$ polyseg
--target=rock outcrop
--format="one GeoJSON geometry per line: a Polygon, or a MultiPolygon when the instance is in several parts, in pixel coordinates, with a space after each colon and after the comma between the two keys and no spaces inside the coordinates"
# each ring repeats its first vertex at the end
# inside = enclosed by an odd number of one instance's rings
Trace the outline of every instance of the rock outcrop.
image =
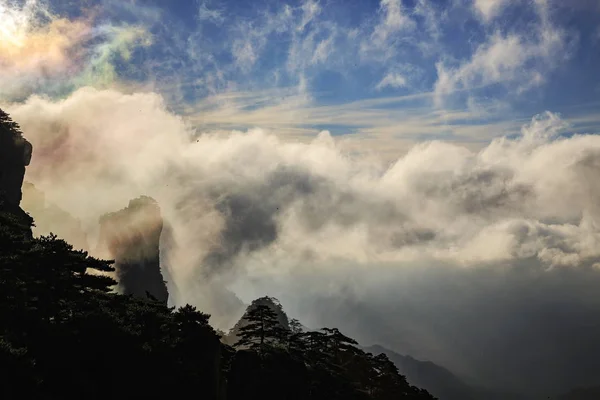
{"type": "Polygon", "coordinates": [[[161,272],[159,247],[163,224],[160,208],[155,200],[149,197],[144,196],[130,201],[128,207],[117,212],[106,214],[100,218],[100,232],[98,254],[105,258],[115,260],[116,277],[119,284],[120,291],[124,294],[131,294],[144,298],[153,297],[157,300],[166,304],[168,299],[168,291],[161,272]]]}
{"type": "Polygon", "coordinates": [[[30,163],[32,152],[32,146],[28,141],[23,138],[22,133],[19,127],[4,111],[0,110],[0,191],[6,203],[11,206],[18,207],[22,198],[21,189],[24,178],[26,166],[30,163]]]}
{"type": "Polygon", "coordinates": [[[24,225],[31,226],[33,221],[20,207],[22,195],[21,190],[24,178],[26,166],[30,163],[32,152],[32,146],[28,141],[23,138],[20,128],[5,112],[0,109],[0,209],[11,212],[21,218],[24,225]]]}

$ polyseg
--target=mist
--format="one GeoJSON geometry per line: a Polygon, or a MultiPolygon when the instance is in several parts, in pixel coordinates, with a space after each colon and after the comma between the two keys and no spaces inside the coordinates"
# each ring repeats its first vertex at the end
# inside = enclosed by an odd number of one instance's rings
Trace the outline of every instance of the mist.
{"type": "Polygon", "coordinates": [[[419,358],[435,361],[474,381],[522,390],[557,389],[592,383],[599,369],[600,302],[596,292],[600,281],[600,212],[599,205],[600,136],[563,134],[570,130],[558,115],[547,112],[534,117],[515,138],[500,137],[478,151],[439,141],[419,143],[390,165],[347,151],[326,130],[307,142],[289,142],[261,129],[216,134],[199,131],[169,110],[160,95],[150,92],[127,93],[83,87],[60,101],[37,96],[5,106],[34,147],[34,157],[25,177],[45,194],[46,201],[55,204],[79,220],[93,251],[100,215],[126,207],[129,200],[145,194],[157,200],[166,224],[161,245],[162,270],[168,281],[171,305],[191,304],[212,315],[211,324],[228,330],[243,313],[244,304],[261,295],[275,295],[289,313],[311,327],[336,326],[365,344],[377,343],[419,358]]]}

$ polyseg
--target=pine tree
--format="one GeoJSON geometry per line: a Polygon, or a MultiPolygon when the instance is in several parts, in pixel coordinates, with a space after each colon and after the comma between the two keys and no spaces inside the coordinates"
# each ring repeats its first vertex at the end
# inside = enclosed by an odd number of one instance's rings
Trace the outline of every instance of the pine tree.
{"type": "Polygon", "coordinates": [[[303,338],[304,329],[300,322],[296,319],[291,319],[289,322],[289,330],[287,340],[287,350],[295,355],[300,354],[306,350],[306,344],[303,338]]]}
{"type": "Polygon", "coordinates": [[[353,350],[358,343],[353,339],[349,337],[344,335],[336,328],[321,328],[326,333],[326,337],[329,348],[332,349],[335,356],[339,356],[340,352],[351,350],[353,350]]]}
{"type": "Polygon", "coordinates": [[[268,306],[264,305],[256,305],[250,309],[244,317],[247,323],[243,327],[239,328],[238,335],[239,339],[234,346],[238,348],[243,347],[258,351],[262,356],[267,346],[272,346],[282,342],[282,338],[286,335],[286,330],[281,325],[277,318],[277,314],[268,306]]]}
{"type": "Polygon", "coordinates": [[[13,121],[7,113],[0,109],[0,130],[5,130],[10,132],[15,137],[22,138],[22,132],[20,127],[17,123],[13,121]]]}

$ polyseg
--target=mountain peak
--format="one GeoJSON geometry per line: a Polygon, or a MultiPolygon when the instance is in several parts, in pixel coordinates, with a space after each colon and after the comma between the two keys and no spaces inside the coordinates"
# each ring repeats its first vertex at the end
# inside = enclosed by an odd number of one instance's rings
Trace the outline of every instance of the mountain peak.
{"type": "Polygon", "coordinates": [[[277,315],[277,319],[281,327],[285,329],[289,329],[289,319],[278,299],[267,296],[263,296],[252,301],[252,302],[247,308],[240,320],[231,328],[228,334],[223,337],[223,342],[230,345],[234,343],[238,340],[238,334],[240,329],[247,324],[247,317],[250,311],[261,305],[269,307],[277,315]]]}

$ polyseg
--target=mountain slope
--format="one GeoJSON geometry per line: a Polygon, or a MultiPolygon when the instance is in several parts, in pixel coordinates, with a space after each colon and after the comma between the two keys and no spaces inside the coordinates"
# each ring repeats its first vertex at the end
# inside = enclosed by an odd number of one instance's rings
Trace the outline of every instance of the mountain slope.
{"type": "Polygon", "coordinates": [[[441,400],[475,400],[472,388],[470,387],[446,369],[431,362],[417,360],[409,356],[404,356],[378,345],[365,348],[365,350],[374,354],[384,353],[394,362],[401,374],[405,375],[408,381],[413,385],[424,388],[441,400]]]}
{"type": "Polygon", "coordinates": [[[418,387],[424,388],[434,396],[442,400],[523,400],[524,397],[511,393],[507,393],[491,389],[475,387],[466,383],[445,368],[429,361],[421,361],[408,356],[402,355],[378,345],[369,346],[363,349],[374,354],[385,353],[391,361],[395,363],[401,374],[406,376],[409,383],[418,387]]]}

